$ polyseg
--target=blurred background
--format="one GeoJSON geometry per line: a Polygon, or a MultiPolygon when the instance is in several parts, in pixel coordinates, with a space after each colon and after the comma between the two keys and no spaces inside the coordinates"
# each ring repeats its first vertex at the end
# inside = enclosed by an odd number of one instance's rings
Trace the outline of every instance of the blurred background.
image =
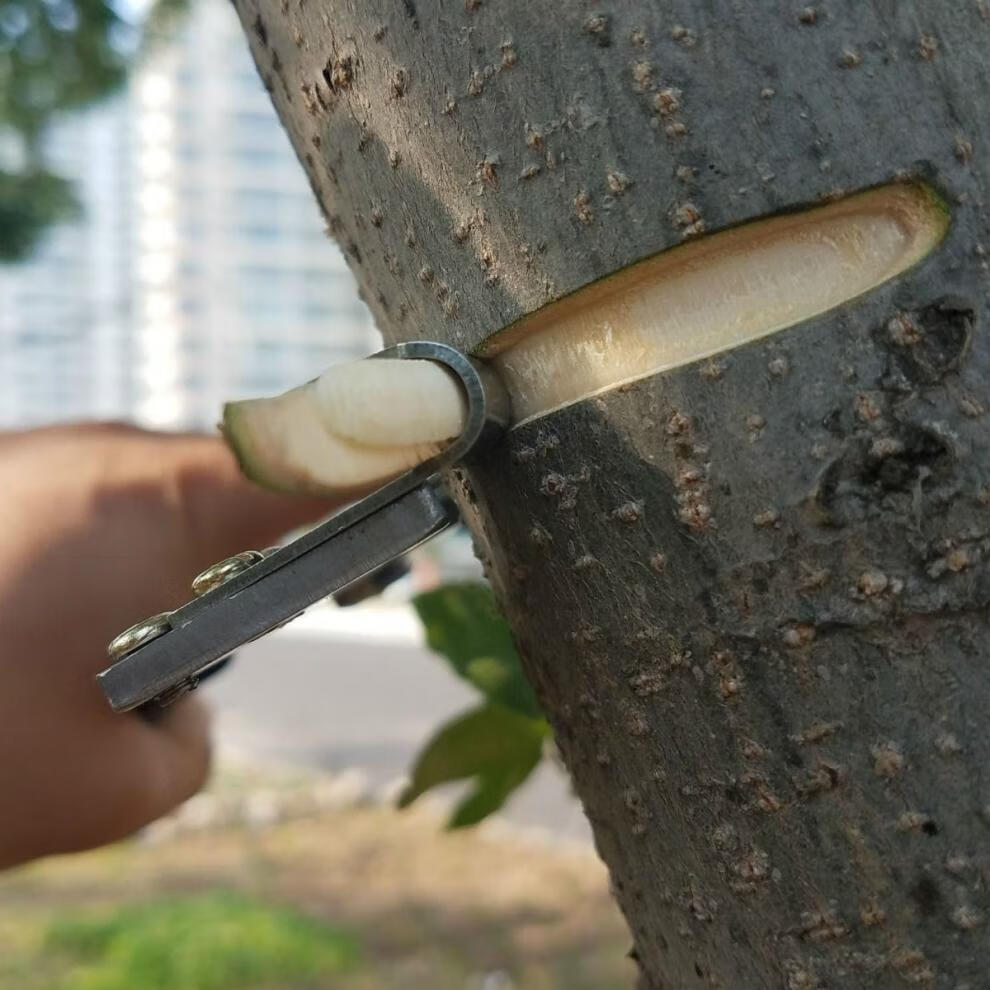
{"type": "MultiPolygon", "coordinates": [[[[493,653],[519,676],[502,631],[471,618],[480,576],[466,533],[457,530],[417,553],[409,574],[378,597],[346,610],[329,603],[239,653],[232,668],[203,688],[215,707],[220,766],[208,791],[131,843],[90,855],[44,862],[0,877],[0,986],[14,990],[234,990],[245,988],[606,988],[631,984],[626,941],[582,813],[547,743],[545,758],[502,808],[476,828],[450,833],[442,829],[465,787],[439,787],[401,814],[393,807],[421,750],[482,697],[484,712],[500,702],[476,665],[493,653]],[[419,596],[450,592],[430,600],[435,624],[428,646],[419,596]]],[[[366,356],[381,343],[338,248],[326,234],[315,200],[257,74],[234,11],[224,0],[161,0],[157,6],[101,0],[0,0],[0,429],[85,419],[123,419],[156,429],[212,430],[225,400],[277,393],[313,377],[329,364],[366,356]]]]}
{"type": "MultiPolygon", "coordinates": [[[[194,0],[171,28],[172,39],[158,38],[147,52],[135,51],[130,75],[106,97],[74,112],[54,114],[37,138],[45,168],[72,183],[78,203],[77,217],[44,229],[23,263],[0,267],[0,418],[7,427],[86,417],[125,418],[149,427],[212,429],[223,400],[273,393],[300,383],[328,364],[361,357],[377,348],[380,340],[338,249],[328,237],[303,172],[258,77],[233,10],[221,0],[194,0]]],[[[140,47],[138,37],[120,44],[140,47]]]]}

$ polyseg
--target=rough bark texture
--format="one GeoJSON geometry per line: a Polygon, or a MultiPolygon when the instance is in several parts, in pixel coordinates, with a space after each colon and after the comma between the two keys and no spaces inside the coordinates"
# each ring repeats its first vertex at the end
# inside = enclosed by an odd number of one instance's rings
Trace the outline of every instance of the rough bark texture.
{"type": "Polygon", "coordinates": [[[237,0],[260,70],[387,339],[435,336],[470,348],[531,310],[688,236],[882,182],[904,171],[924,175],[950,202],[954,221],[947,242],[921,266],[863,299],[765,341],[568,408],[518,430],[486,463],[457,478],[468,518],[610,868],[647,987],[987,987],[990,970],[990,441],[986,427],[990,349],[987,342],[990,10],[984,0],[837,0],[817,6],[714,0],[587,5],[518,0],[427,3],[422,0],[237,0]]]}

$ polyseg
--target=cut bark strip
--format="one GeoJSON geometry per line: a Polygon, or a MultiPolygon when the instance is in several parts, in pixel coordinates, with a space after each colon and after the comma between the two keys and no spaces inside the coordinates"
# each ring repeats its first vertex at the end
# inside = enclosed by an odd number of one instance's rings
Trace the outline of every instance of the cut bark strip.
{"type": "Polygon", "coordinates": [[[315,380],[275,397],[231,403],[224,408],[223,431],[246,475],[266,487],[295,492],[344,495],[362,492],[430,458],[461,432],[465,419],[465,399],[457,383],[444,369],[430,361],[378,359],[333,366],[315,380]]]}

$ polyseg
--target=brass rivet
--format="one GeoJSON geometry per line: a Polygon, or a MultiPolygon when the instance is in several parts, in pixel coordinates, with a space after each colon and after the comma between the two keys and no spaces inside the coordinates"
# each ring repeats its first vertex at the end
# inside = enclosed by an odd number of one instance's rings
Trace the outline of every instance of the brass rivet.
{"type": "Polygon", "coordinates": [[[210,566],[198,575],[192,583],[192,591],[197,597],[205,594],[213,590],[259,561],[263,559],[264,554],[258,551],[251,550],[235,555],[210,566]]]}
{"type": "Polygon", "coordinates": [[[163,612],[152,616],[133,625],[121,633],[112,640],[107,649],[108,654],[112,660],[116,661],[166,632],[171,628],[169,612],[163,612]]]}

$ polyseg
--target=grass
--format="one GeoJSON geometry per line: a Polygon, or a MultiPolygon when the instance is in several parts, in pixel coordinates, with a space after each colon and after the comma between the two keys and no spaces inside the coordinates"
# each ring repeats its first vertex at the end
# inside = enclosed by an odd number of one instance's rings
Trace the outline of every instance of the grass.
{"type": "Polygon", "coordinates": [[[358,957],[354,940],[293,911],[264,904],[227,890],[192,897],[167,899],[133,907],[121,907],[108,912],[70,914],[52,920],[44,938],[44,951],[63,962],[67,972],[50,985],[50,990],[238,990],[275,984],[292,985],[319,982],[346,970],[358,957]]]}

